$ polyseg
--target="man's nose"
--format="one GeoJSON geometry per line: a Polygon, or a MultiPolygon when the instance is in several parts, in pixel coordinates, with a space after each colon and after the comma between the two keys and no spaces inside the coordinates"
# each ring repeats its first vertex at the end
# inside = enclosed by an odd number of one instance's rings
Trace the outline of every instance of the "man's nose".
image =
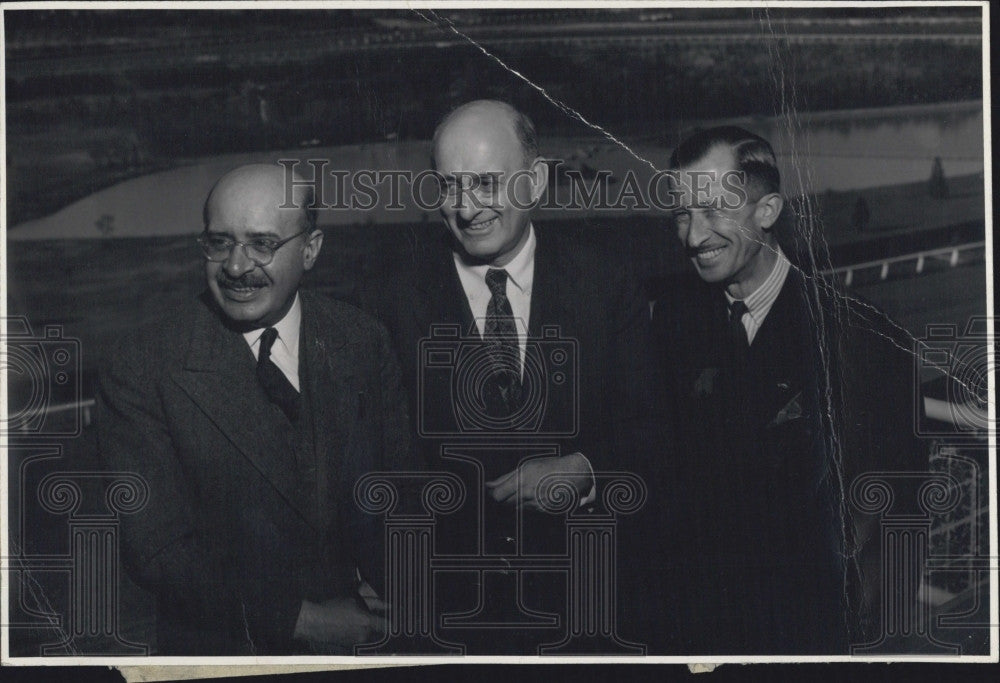
{"type": "Polygon", "coordinates": [[[457,207],[457,213],[460,218],[466,222],[470,222],[485,208],[483,196],[473,189],[463,189],[459,198],[459,203],[457,207]]]}
{"type": "Polygon", "coordinates": [[[688,247],[695,247],[701,244],[706,238],[708,234],[708,229],[710,224],[706,217],[699,211],[692,211],[690,215],[684,241],[688,247]]]}
{"type": "Polygon", "coordinates": [[[227,274],[233,278],[237,278],[254,269],[257,265],[247,256],[244,246],[235,243],[227,259],[224,261],[223,266],[227,274]]]}

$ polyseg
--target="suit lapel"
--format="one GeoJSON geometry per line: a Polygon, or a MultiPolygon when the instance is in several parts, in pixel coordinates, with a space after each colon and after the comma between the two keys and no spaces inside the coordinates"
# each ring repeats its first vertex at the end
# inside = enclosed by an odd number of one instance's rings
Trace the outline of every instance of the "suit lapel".
{"type": "Polygon", "coordinates": [[[429,250],[428,258],[423,259],[417,266],[424,271],[413,278],[413,285],[417,293],[412,311],[419,338],[429,335],[431,326],[438,325],[459,326],[461,336],[478,336],[473,315],[456,270],[451,249],[442,241],[429,250]]]}
{"type": "Polygon", "coordinates": [[[328,498],[329,491],[336,490],[336,484],[341,478],[343,460],[347,453],[351,437],[360,417],[359,412],[363,408],[356,368],[348,353],[348,341],[341,327],[326,316],[321,315],[318,304],[312,296],[302,293],[303,322],[300,343],[300,370],[306,370],[301,377],[309,391],[317,467],[318,516],[322,520],[333,508],[328,498]]]}
{"type": "Polygon", "coordinates": [[[806,358],[801,355],[804,327],[808,325],[808,311],[803,310],[801,281],[794,272],[790,272],[776,300],[755,337],[751,348],[749,364],[755,374],[753,381],[758,391],[760,427],[768,425],[797,397],[802,407],[806,397],[801,395],[806,388],[805,378],[814,359],[808,353],[806,358]]]}
{"type": "Polygon", "coordinates": [[[240,333],[226,328],[207,302],[195,319],[185,367],[174,375],[175,380],[191,399],[263,477],[272,484],[282,497],[308,521],[313,520],[306,503],[298,493],[292,441],[287,438],[288,428],[279,409],[272,410],[256,378],[253,354],[240,333]]]}
{"type": "MultiPolygon", "coordinates": [[[[572,257],[565,249],[561,254],[551,235],[547,235],[542,231],[536,230],[536,247],[529,319],[529,338],[540,338],[542,325],[560,325],[559,336],[564,337],[576,332],[569,310],[566,306],[567,297],[575,294],[565,291],[566,285],[572,281],[573,274],[566,272],[564,259],[572,257]]],[[[578,292],[582,289],[578,283],[574,283],[574,291],[578,292]]]]}

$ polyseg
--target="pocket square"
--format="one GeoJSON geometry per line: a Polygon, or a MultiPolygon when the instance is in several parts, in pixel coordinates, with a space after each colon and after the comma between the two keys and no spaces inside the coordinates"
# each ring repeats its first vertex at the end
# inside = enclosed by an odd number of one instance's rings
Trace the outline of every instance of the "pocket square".
{"type": "Polygon", "coordinates": [[[799,392],[780,410],[771,422],[769,426],[778,426],[785,423],[803,417],[803,411],[801,401],[803,392],[799,392]]]}
{"type": "Polygon", "coordinates": [[[703,369],[695,381],[693,387],[693,392],[694,396],[699,397],[710,396],[713,392],[716,378],[720,372],[720,368],[711,367],[703,369]]]}

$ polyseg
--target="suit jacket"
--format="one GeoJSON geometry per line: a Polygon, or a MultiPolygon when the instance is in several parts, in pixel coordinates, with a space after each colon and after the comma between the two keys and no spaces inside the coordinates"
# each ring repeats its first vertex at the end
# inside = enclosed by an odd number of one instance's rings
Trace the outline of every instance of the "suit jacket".
{"type": "Polygon", "coordinates": [[[878,572],[864,554],[878,551],[878,535],[867,521],[853,514],[846,500],[852,480],[870,470],[926,469],[926,448],[913,435],[914,376],[908,342],[877,310],[793,269],[751,345],[746,363],[737,370],[725,346],[727,310],[722,290],[700,282],[678,288],[654,308],[654,325],[681,428],[677,432],[680,454],[657,473],[669,503],[661,509],[673,533],[660,537],[654,579],[661,600],[677,608],[671,628],[659,627],[660,647],[685,653],[846,653],[850,642],[862,642],[875,627],[872,607],[877,601],[878,572]]]}
{"type": "Polygon", "coordinates": [[[451,246],[445,237],[417,242],[405,256],[394,260],[392,272],[375,285],[368,304],[388,328],[400,358],[411,407],[411,424],[418,448],[430,469],[446,469],[462,476],[468,489],[465,507],[437,521],[437,552],[457,554],[565,554],[566,527],[561,517],[527,512],[518,521],[513,510],[496,504],[482,491],[482,482],[513,470],[526,457],[582,452],[597,471],[631,470],[640,453],[656,449],[648,436],[662,421],[649,339],[648,301],[627,265],[594,247],[536,227],[536,246],[523,391],[537,400],[528,411],[529,419],[513,432],[491,437],[463,412],[467,386],[462,368],[474,367],[473,357],[479,338],[467,299],[456,272],[451,246]],[[450,357],[436,352],[448,348],[463,349],[450,357]],[[488,519],[481,534],[477,524],[481,514],[488,519]]]}
{"type": "Polygon", "coordinates": [[[278,407],[269,402],[255,376],[255,359],[241,334],[226,327],[207,293],[194,305],[169,314],[133,332],[118,345],[101,380],[98,402],[100,452],[106,468],[139,473],[149,485],[149,502],[141,511],[121,517],[122,547],[127,571],[157,597],[159,649],[166,654],[288,654],[300,648],[291,640],[301,602],[356,595],[358,569],[374,586],[381,586],[381,530],[376,519],[363,514],[354,504],[353,483],[367,471],[407,468],[406,400],[400,388],[398,368],[383,327],[354,307],[301,292],[302,322],[299,354],[303,409],[298,435],[278,407]]]}

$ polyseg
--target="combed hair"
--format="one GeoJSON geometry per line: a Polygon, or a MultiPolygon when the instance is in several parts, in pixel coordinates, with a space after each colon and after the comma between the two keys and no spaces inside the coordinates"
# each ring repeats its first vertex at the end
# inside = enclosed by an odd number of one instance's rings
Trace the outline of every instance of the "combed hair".
{"type": "Polygon", "coordinates": [[[716,146],[723,145],[732,150],[737,162],[737,171],[745,173],[748,184],[755,184],[766,193],[780,193],[780,177],[773,149],[768,141],[761,137],[744,129],[734,126],[720,126],[699,131],[682,141],[673,152],[670,159],[670,168],[674,170],[691,165],[703,158],[716,146]]]}
{"type": "Polygon", "coordinates": [[[528,116],[517,110],[512,107],[511,108],[515,115],[513,121],[514,129],[522,148],[525,159],[525,163],[530,163],[538,156],[539,150],[536,130],[532,121],[528,116]]]}
{"type": "Polygon", "coordinates": [[[302,207],[303,211],[300,226],[310,234],[317,228],[318,212],[315,197],[315,190],[313,185],[298,186],[305,190],[306,194],[302,207]]]}

